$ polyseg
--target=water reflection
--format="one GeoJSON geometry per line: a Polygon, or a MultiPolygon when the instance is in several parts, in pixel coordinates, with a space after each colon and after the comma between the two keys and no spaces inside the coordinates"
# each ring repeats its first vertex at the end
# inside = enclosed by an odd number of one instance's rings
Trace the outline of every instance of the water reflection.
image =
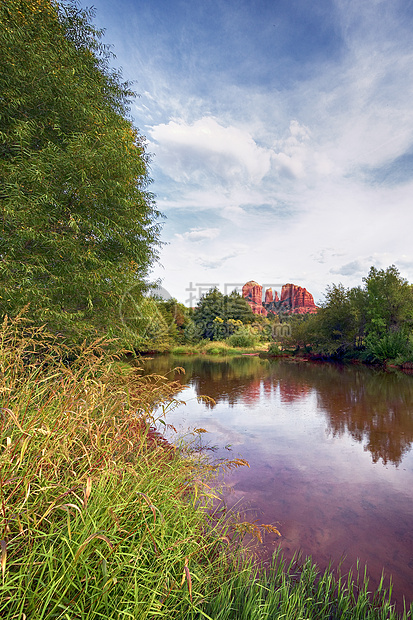
{"type": "Polygon", "coordinates": [[[242,468],[226,476],[228,487],[226,501],[230,507],[239,502],[249,511],[247,517],[278,525],[283,536],[280,541],[268,535],[260,553],[269,556],[279,544],[288,558],[299,549],[312,556],[323,570],[332,560],[333,565],[345,556],[344,571],[354,566],[357,559],[368,565],[372,586],[377,585],[383,569],[394,578],[394,594],[400,602],[404,596],[413,601],[413,436],[413,377],[355,366],[345,367],[331,364],[297,363],[289,360],[271,361],[253,357],[233,359],[183,358],[162,357],[146,362],[147,372],[166,373],[175,366],[184,366],[187,374],[174,377],[191,386],[182,396],[189,403],[173,412],[171,422],[183,430],[195,426],[207,428],[210,445],[218,445],[217,458],[231,456],[224,447],[231,443],[233,455],[247,459],[252,468],[242,468]],[[204,394],[214,398],[216,405],[199,404],[194,396],[204,394]]]}
{"type": "MultiPolygon", "coordinates": [[[[173,358],[162,356],[146,363],[147,370],[166,374],[175,366],[184,365],[186,375],[176,374],[175,378],[193,386],[197,395],[209,395],[217,403],[224,402],[233,407],[240,402],[247,406],[253,407],[262,399],[278,392],[283,403],[290,403],[306,398],[312,392],[316,393],[318,410],[325,413],[327,432],[335,438],[347,433],[357,442],[362,442],[375,463],[381,459],[384,464],[391,463],[397,467],[413,444],[413,378],[397,372],[385,372],[358,366],[262,360],[258,357],[246,357],[212,360],[206,357],[188,358],[173,358]]],[[[208,407],[213,408],[217,405],[209,403],[208,407]]]]}

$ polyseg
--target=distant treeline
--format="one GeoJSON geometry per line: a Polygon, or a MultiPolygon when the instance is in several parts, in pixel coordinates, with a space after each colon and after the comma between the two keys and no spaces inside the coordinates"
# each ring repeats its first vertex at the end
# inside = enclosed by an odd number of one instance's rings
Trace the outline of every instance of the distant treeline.
{"type": "Polygon", "coordinates": [[[291,334],[287,341],[289,345],[301,350],[336,359],[358,359],[362,361],[374,363],[392,362],[398,364],[413,361],[413,286],[401,276],[397,268],[393,265],[384,270],[371,267],[367,277],[363,278],[363,285],[347,289],[341,284],[333,284],[326,289],[325,300],[317,314],[300,317],[290,317],[291,334]]]}

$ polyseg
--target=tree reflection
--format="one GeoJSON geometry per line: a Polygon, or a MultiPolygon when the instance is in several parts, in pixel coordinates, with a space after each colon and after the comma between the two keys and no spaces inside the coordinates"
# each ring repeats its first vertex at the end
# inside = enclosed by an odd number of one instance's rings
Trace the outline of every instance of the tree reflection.
{"type": "MultiPolygon", "coordinates": [[[[232,407],[241,399],[248,404],[253,405],[260,397],[261,384],[268,372],[270,366],[268,361],[255,357],[220,358],[203,356],[195,357],[162,356],[144,364],[147,372],[157,372],[166,374],[169,365],[169,370],[174,366],[183,366],[185,370],[185,375],[176,374],[173,378],[184,383],[190,383],[195,389],[197,395],[208,395],[217,402],[225,401],[232,407]]],[[[214,404],[210,403],[206,405],[213,408],[214,404]]]]}
{"type": "Polygon", "coordinates": [[[371,453],[373,462],[378,462],[381,458],[384,464],[390,462],[397,466],[401,463],[403,456],[410,450],[413,439],[413,378],[398,372],[387,372],[361,366],[349,366],[324,363],[279,363],[275,372],[277,379],[282,383],[295,384],[297,390],[314,389],[317,395],[318,409],[325,413],[329,433],[333,436],[339,436],[348,433],[358,442],[363,442],[366,450],[371,453]]]}
{"type": "Polygon", "coordinates": [[[413,442],[413,378],[397,372],[386,372],[360,366],[346,366],[326,363],[298,362],[291,360],[268,361],[255,357],[248,357],[217,359],[204,357],[187,358],[164,356],[145,364],[147,371],[165,374],[175,366],[184,366],[186,375],[172,377],[193,386],[198,395],[209,395],[217,402],[227,402],[231,407],[240,402],[252,408],[262,399],[268,398],[278,391],[282,402],[289,403],[307,398],[311,393],[316,393],[318,410],[325,414],[328,431],[332,436],[340,436],[347,433],[355,440],[362,443],[371,454],[373,462],[392,463],[398,467],[413,442]]]}

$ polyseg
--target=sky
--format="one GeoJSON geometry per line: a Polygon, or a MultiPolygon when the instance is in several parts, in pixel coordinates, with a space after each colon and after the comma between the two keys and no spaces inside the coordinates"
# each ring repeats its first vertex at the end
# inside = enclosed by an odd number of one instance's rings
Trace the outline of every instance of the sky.
{"type": "Polygon", "coordinates": [[[132,81],[139,96],[130,106],[134,124],[147,139],[147,150],[151,155],[151,190],[164,217],[160,258],[151,275],[170,295],[191,306],[214,284],[225,294],[251,280],[279,291],[285,282],[303,286],[321,303],[328,285],[341,283],[347,287],[360,285],[372,265],[383,269],[394,263],[403,277],[413,283],[413,0],[94,0],[96,26],[105,28],[104,42],[113,45],[114,66],[122,68],[124,78],[132,81]]]}

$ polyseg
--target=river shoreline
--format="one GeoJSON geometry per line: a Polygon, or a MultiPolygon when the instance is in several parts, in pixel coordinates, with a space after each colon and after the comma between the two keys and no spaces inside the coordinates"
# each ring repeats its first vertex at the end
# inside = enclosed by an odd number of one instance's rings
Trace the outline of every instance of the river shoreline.
{"type": "Polygon", "coordinates": [[[234,357],[257,356],[263,359],[290,359],[293,361],[320,363],[337,363],[345,365],[359,365],[380,370],[392,371],[396,370],[408,375],[413,375],[413,362],[409,361],[398,364],[385,361],[382,363],[374,363],[362,360],[359,358],[339,358],[332,356],[324,356],[320,354],[299,352],[289,350],[285,351],[281,349],[279,353],[275,354],[269,352],[268,350],[270,343],[266,342],[254,347],[240,348],[231,347],[224,342],[220,341],[208,341],[194,345],[179,345],[162,350],[154,349],[137,352],[138,355],[144,358],[153,355],[199,356],[224,357],[234,357]]]}

